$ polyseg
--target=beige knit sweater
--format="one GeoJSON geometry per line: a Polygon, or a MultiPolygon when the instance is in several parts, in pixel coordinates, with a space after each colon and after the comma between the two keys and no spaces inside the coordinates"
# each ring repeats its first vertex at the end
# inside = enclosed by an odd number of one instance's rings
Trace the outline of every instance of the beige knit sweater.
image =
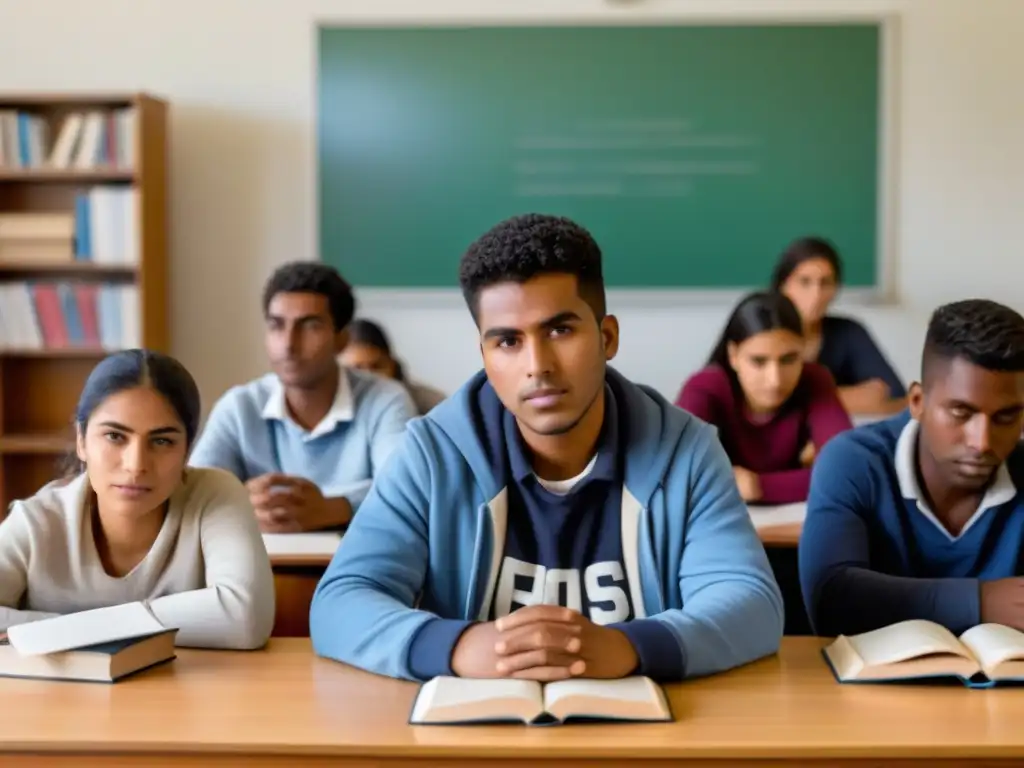
{"type": "Polygon", "coordinates": [[[165,627],[177,627],[177,645],[214,648],[251,649],[265,645],[275,620],[274,578],[246,490],[233,475],[218,469],[188,468],[182,485],[171,497],[165,521],[147,556],[124,577],[108,576],[100,561],[87,508],[88,481],[84,473],[65,486],[49,485],[28,500],[16,502],[0,528],[0,629],[50,616],[143,600],[165,627]]]}

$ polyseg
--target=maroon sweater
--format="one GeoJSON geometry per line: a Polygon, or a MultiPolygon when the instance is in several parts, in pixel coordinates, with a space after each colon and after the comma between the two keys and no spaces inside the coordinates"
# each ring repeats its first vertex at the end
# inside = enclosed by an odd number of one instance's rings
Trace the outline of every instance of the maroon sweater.
{"type": "Polygon", "coordinates": [[[831,374],[822,366],[808,362],[804,367],[799,383],[787,402],[765,422],[751,422],[742,398],[735,393],[729,377],[719,366],[710,366],[693,375],[684,385],[676,400],[676,405],[717,427],[720,439],[733,465],[743,467],[758,474],[762,491],[761,504],[778,504],[806,501],[812,469],[801,466],[800,455],[808,442],[813,443],[817,456],[825,443],[837,434],[853,427],[850,418],[841,403],[831,374]]]}

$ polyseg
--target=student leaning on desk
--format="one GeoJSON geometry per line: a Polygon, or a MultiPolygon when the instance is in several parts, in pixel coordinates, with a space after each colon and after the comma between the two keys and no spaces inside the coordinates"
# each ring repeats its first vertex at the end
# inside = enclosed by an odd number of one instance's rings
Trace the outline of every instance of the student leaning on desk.
{"type": "Polygon", "coordinates": [[[273,576],[245,488],[237,479],[222,470],[186,468],[186,456],[196,434],[200,412],[199,392],[189,372],[173,358],[143,350],[127,350],[107,357],[90,373],[76,409],[76,476],[68,483],[52,482],[28,500],[15,502],[0,531],[0,629],[56,615],[145,600],[161,625],[178,629],[178,645],[215,648],[251,649],[263,646],[270,635],[275,613],[273,576]]]}
{"type": "Polygon", "coordinates": [[[676,401],[678,406],[715,426],[732,465],[741,495],[747,502],[774,505],[806,501],[814,455],[837,434],[853,427],[828,369],[801,359],[805,343],[800,316],[789,298],[773,292],[757,292],[742,298],[731,315],[707,365],[685,383],[676,401]]]}
{"type": "Polygon", "coordinates": [[[217,467],[228,471],[246,483],[263,532],[288,533],[340,527],[348,523],[368,492],[374,476],[395,448],[408,420],[416,415],[416,408],[403,384],[339,365],[337,357],[347,344],[355,303],[351,288],[335,269],[323,263],[295,262],[280,266],[265,284],[262,304],[266,323],[265,342],[273,372],[228,391],[213,407],[190,460],[194,466],[217,467]]]}
{"type": "Polygon", "coordinates": [[[600,248],[583,228],[563,218],[527,214],[498,224],[470,247],[460,266],[461,287],[479,331],[484,369],[431,413],[414,421],[346,534],[312,601],[310,633],[317,653],[386,675],[419,680],[444,675],[555,680],[570,677],[616,678],[640,673],[663,681],[717,672],[776,652],[784,624],[780,593],[714,429],[671,405],[651,389],[630,382],[607,366],[619,347],[618,323],[606,312],[600,248]]]}
{"type": "Polygon", "coordinates": [[[772,275],[771,289],[784,294],[793,301],[802,318],[805,338],[804,357],[809,362],[816,362],[829,370],[839,388],[839,396],[848,412],[855,417],[886,415],[902,410],[906,402],[905,387],[867,329],[855,319],[828,314],[828,310],[836,296],[842,278],[842,266],[838,252],[829,242],[821,238],[809,237],[795,240],[779,258],[772,275]]]}
{"type": "Polygon", "coordinates": [[[799,552],[800,572],[807,611],[818,635],[857,634],[909,619],[931,620],[958,634],[983,621],[1024,629],[1024,448],[1019,443],[1024,415],[1024,317],[1011,309],[987,300],[968,300],[939,307],[929,322],[922,360],[921,382],[911,385],[909,412],[838,436],[824,448],[815,466],[799,552]]]}

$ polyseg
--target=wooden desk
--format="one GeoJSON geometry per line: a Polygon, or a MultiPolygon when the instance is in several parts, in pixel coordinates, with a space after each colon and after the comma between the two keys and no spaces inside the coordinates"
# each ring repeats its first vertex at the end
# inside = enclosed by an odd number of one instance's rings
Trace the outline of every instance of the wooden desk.
{"type": "Polygon", "coordinates": [[[802,528],[802,523],[791,523],[775,526],[771,526],[758,529],[758,534],[760,539],[765,546],[772,547],[785,547],[794,548],[798,546],[802,528]]]}
{"type": "Polygon", "coordinates": [[[803,522],[806,515],[806,503],[794,503],[776,506],[765,506],[753,505],[748,508],[749,513],[761,540],[766,546],[785,547],[794,547],[798,545],[803,522]]]}
{"type": "Polygon", "coordinates": [[[761,765],[795,761],[834,766],[858,759],[928,761],[929,765],[964,765],[969,761],[1024,760],[1024,698],[1017,689],[969,690],[957,685],[942,687],[837,685],[819,655],[820,639],[786,638],[781,654],[729,673],[667,688],[676,723],[580,725],[530,728],[524,726],[410,727],[406,722],[416,685],[377,677],[313,656],[305,639],[272,640],[268,651],[244,653],[182,650],[177,661],[115,685],[0,680],[4,717],[0,719],[0,763],[6,768],[199,765],[318,766],[462,765],[485,760],[496,765],[630,765],[638,761],[688,760],[697,765],[712,765],[714,760],[759,761],[761,765]]]}
{"type": "Polygon", "coordinates": [[[324,533],[306,534],[264,534],[263,539],[269,555],[275,579],[276,613],[272,636],[277,637],[309,637],[309,609],[314,591],[329,563],[340,540],[340,536],[324,533]]]}

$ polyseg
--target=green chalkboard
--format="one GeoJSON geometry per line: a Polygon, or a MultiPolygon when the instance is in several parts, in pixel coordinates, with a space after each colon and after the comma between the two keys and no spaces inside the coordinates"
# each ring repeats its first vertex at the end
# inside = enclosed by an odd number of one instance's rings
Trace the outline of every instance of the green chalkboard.
{"type": "Polygon", "coordinates": [[[384,287],[456,287],[458,260],[468,244],[500,219],[522,212],[568,215],[592,230],[604,252],[609,286],[706,289],[764,285],[777,252],[795,236],[820,233],[836,242],[845,260],[847,285],[874,286],[878,276],[880,26],[870,23],[822,25],[606,27],[323,28],[319,33],[318,126],[320,255],[356,285],[384,287]]]}

